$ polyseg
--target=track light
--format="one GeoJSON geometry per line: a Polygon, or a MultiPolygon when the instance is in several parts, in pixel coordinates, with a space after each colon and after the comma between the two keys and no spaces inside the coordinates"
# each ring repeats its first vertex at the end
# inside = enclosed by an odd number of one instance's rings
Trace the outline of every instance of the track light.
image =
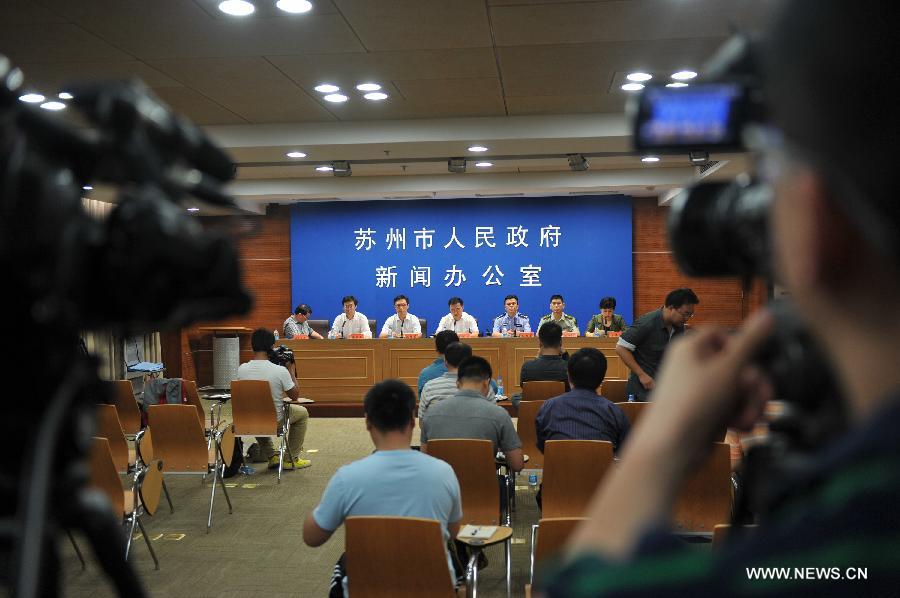
{"type": "Polygon", "coordinates": [[[567,154],[567,157],[570,169],[573,171],[587,171],[589,168],[589,163],[582,154],[567,154]]]}
{"type": "Polygon", "coordinates": [[[452,173],[462,173],[466,172],[466,159],[461,157],[454,158],[448,158],[448,171],[452,173]]]}

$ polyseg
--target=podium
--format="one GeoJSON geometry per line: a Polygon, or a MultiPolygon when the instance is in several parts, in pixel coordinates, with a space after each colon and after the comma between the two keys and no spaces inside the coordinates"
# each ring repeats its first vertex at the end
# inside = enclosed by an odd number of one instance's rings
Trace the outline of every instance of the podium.
{"type": "Polygon", "coordinates": [[[198,327],[199,331],[213,334],[213,382],[212,386],[223,389],[230,388],[231,381],[235,379],[240,360],[240,334],[253,332],[247,327],[224,327],[226,326],[198,327]]]}

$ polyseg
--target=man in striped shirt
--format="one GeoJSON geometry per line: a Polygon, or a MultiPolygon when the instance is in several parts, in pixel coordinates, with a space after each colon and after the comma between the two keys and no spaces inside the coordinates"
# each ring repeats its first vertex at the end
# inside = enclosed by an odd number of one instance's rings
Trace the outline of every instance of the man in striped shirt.
{"type": "MultiPolygon", "coordinates": [[[[430,405],[453,396],[458,392],[457,379],[458,366],[464,360],[472,355],[472,350],[469,345],[459,342],[453,342],[447,346],[444,352],[444,359],[447,370],[444,374],[427,382],[423,388],[419,398],[418,416],[421,420],[430,405]]],[[[489,387],[488,394],[485,398],[493,403],[495,396],[494,387],[489,387]]]]}

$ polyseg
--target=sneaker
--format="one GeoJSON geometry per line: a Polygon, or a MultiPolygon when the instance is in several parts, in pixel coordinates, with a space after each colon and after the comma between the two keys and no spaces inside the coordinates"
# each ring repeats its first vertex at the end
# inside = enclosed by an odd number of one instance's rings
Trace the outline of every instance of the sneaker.
{"type": "Polygon", "coordinates": [[[268,460],[268,469],[277,469],[279,466],[279,460],[280,462],[279,454],[275,453],[277,454],[272,455],[268,460]]]}
{"type": "Polygon", "coordinates": [[[292,469],[301,469],[306,468],[311,466],[311,461],[297,457],[291,462],[288,457],[284,461],[284,467],[292,469]]]}

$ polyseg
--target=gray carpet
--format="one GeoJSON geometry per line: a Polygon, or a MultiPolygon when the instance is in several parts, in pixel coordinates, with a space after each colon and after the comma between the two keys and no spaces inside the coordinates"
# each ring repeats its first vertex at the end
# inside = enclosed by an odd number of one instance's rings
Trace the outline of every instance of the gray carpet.
{"type": "MultiPolygon", "coordinates": [[[[343,527],[322,548],[309,548],[302,543],[302,523],[307,513],[315,506],[332,474],[341,465],[369,454],[373,448],[362,419],[311,419],[303,456],[313,461],[313,466],[296,472],[286,471],[279,486],[274,472],[267,471],[264,464],[256,464],[256,475],[240,475],[227,481],[235,513],[229,515],[222,494],[217,490],[211,533],[204,532],[211,483],[200,484],[199,477],[166,477],[176,511],[172,515],[163,499],[155,517],[144,517],[145,527],[161,562],[157,572],[142,537],[135,538],[130,559],[151,596],[197,598],[229,596],[326,596],[333,565],[343,551],[343,527]]],[[[527,476],[520,476],[514,524],[513,567],[513,595],[522,597],[529,570],[530,525],[539,519],[532,488],[526,485],[527,476]]],[[[97,598],[115,593],[90,554],[86,554],[87,568],[83,572],[70,543],[60,541],[64,595],[97,598]]],[[[503,545],[487,548],[489,566],[479,574],[479,596],[506,596],[503,545]]],[[[84,540],[78,538],[83,551],[90,553],[84,540]]]]}

